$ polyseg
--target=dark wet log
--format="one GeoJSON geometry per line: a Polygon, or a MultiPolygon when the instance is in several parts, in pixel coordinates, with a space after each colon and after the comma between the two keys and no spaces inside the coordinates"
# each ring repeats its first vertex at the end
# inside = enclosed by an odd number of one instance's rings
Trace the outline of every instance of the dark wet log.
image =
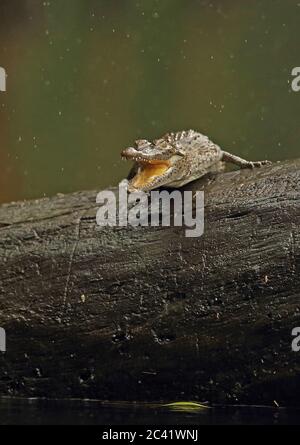
{"type": "Polygon", "coordinates": [[[183,228],[99,228],[95,222],[96,209],[95,192],[84,192],[35,201],[0,206],[0,326],[7,330],[7,352],[0,355],[0,393],[20,396],[83,397],[117,400],[209,400],[215,403],[256,403],[291,405],[300,405],[300,353],[291,352],[292,329],[300,324],[300,280],[299,276],[300,242],[299,228],[300,222],[300,159],[252,171],[235,171],[196,182],[191,188],[205,187],[205,234],[199,238],[186,238],[183,228]]]}

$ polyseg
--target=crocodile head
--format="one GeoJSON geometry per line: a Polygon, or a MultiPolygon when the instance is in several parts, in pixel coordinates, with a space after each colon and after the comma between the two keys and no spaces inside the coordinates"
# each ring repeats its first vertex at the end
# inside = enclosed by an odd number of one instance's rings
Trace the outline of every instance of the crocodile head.
{"type": "Polygon", "coordinates": [[[169,185],[174,181],[180,178],[181,174],[180,165],[184,161],[185,154],[181,149],[180,144],[175,141],[171,141],[171,138],[166,137],[150,142],[146,140],[139,140],[135,142],[135,146],[127,148],[122,151],[121,155],[123,159],[134,161],[135,163],[133,171],[134,175],[129,179],[128,192],[139,191],[148,191],[164,185],[169,185]]]}

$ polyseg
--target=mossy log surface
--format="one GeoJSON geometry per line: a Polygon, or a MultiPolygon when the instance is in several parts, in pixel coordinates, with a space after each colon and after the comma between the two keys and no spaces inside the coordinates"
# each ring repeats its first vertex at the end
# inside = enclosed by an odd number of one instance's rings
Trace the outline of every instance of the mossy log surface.
{"type": "Polygon", "coordinates": [[[292,329],[300,324],[300,186],[300,160],[292,160],[259,169],[231,172],[209,177],[189,185],[185,190],[205,189],[205,233],[200,238],[186,238],[184,228],[101,228],[96,225],[96,192],[83,192],[32,201],[7,204],[0,207],[0,325],[7,332],[7,352],[0,354],[0,395],[24,396],[98,398],[104,400],[137,400],[144,401],[195,400],[225,403],[273,404],[274,400],[281,405],[300,405],[300,353],[291,351],[292,329]]]}

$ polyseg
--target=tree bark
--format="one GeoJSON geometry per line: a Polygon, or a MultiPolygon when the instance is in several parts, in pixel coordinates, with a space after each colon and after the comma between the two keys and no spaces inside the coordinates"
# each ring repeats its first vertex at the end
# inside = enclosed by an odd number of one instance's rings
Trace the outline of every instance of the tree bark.
{"type": "Polygon", "coordinates": [[[96,192],[82,192],[34,201],[8,204],[0,206],[0,326],[6,330],[7,352],[0,354],[0,395],[97,398],[108,400],[139,400],[143,401],[196,400],[218,403],[238,403],[300,405],[300,352],[292,352],[292,329],[300,324],[300,282],[299,275],[300,241],[299,231],[300,175],[300,160],[294,160],[251,171],[236,171],[206,178],[188,185],[185,190],[205,189],[205,232],[200,238],[186,238],[184,228],[175,227],[159,228],[101,228],[96,225],[96,192]]]}

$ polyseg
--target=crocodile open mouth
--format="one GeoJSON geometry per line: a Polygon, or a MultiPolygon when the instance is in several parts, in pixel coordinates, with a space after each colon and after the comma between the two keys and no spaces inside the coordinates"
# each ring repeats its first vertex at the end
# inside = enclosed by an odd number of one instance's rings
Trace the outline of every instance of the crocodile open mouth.
{"type": "Polygon", "coordinates": [[[133,187],[139,189],[144,187],[152,183],[156,177],[160,177],[167,171],[171,164],[167,161],[150,161],[138,161],[138,170],[136,175],[132,178],[130,182],[133,187]]]}

